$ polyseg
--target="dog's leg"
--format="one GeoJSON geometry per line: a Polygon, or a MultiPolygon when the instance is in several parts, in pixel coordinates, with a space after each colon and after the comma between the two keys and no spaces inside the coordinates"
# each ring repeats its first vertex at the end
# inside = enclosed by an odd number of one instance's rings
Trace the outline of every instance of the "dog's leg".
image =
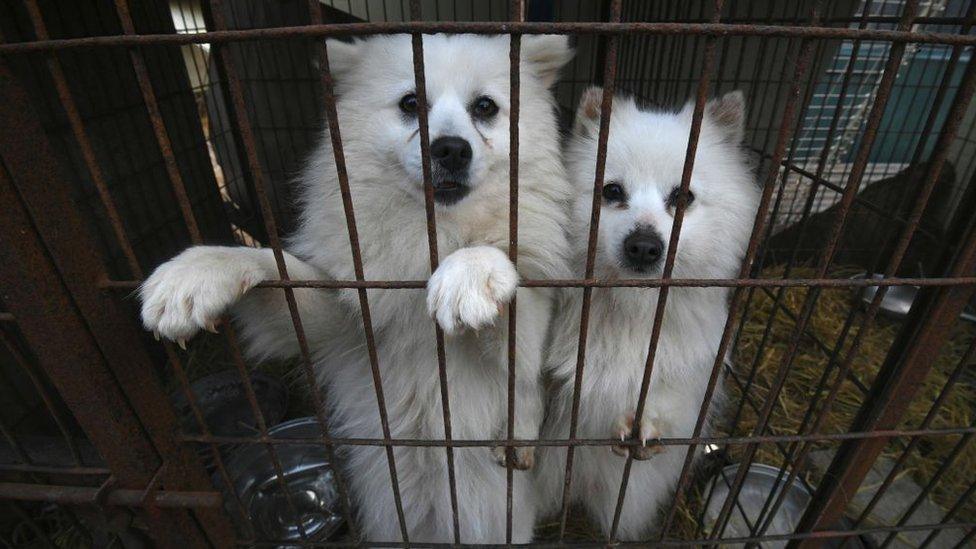
{"type": "MultiPolygon", "coordinates": [[[[515,397],[517,405],[516,409],[514,430],[515,438],[525,440],[533,440],[539,438],[544,403],[541,389],[537,379],[524,379],[524,375],[516,378],[515,397]]],[[[535,446],[515,446],[512,455],[513,460],[512,465],[517,470],[527,470],[533,467],[535,460],[535,446]]],[[[499,465],[506,468],[509,460],[505,447],[494,447],[492,451],[499,465]]]]}
{"type": "Polygon", "coordinates": [[[427,310],[447,334],[454,334],[468,328],[476,330],[493,324],[506,304],[514,296],[518,282],[518,275],[514,266],[505,253],[491,246],[476,246],[460,249],[447,256],[428,281],[427,310]]]}
{"type": "MultiPolygon", "coordinates": [[[[298,349],[283,291],[275,288],[253,289],[258,282],[279,277],[272,250],[241,247],[198,246],[189,249],[157,268],[138,290],[143,303],[141,313],[145,329],[182,344],[202,329],[215,332],[222,316],[231,311],[240,325],[245,342],[255,355],[283,357],[293,356],[298,349]]],[[[305,324],[311,330],[328,328],[316,317],[335,310],[338,304],[321,291],[304,289],[294,291],[305,324]],[[322,299],[333,301],[332,306],[323,306],[322,299]]],[[[291,279],[320,279],[324,276],[313,267],[286,253],[285,260],[291,279]]]]}

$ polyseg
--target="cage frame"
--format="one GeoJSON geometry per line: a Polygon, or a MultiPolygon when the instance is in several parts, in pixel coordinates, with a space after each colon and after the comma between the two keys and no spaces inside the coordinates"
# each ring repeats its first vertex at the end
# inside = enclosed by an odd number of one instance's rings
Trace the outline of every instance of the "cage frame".
{"type": "MultiPolygon", "coordinates": [[[[372,445],[385,447],[403,543],[359,539],[370,546],[411,546],[399,494],[394,447],[444,447],[451,491],[454,543],[422,546],[478,546],[461,542],[453,464],[453,448],[505,445],[510,462],[507,471],[507,542],[511,544],[513,452],[520,445],[568,446],[560,531],[562,545],[640,545],[617,540],[615,533],[633,458],[628,456],[613,527],[606,541],[590,544],[562,543],[568,514],[573,452],[577,446],[621,445],[621,441],[576,438],[589,309],[593,287],[658,288],[660,292],[638,403],[638,418],[645,401],[670,287],[725,287],[733,289],[729,314],[693,436],[663,439],[652,443],[687,447],[684,465],[657,544],[715,543],[722,527],[699,541],[664,538],[689,479],[696,448],[710,443],[746,444],[749,464],[759,443],[778,442],[803,445],[793,459],[789,478],[794,479],[812,441],[841,440],[841,447],[794,535],[765,536],[765,526],[748,538],[720,538],[722,543],[785,540],[793,547],[808,547],[826,539],[916,529],[964,528],[972,538],[976,522],[831,530],[887,442],[894,437],[954,434],[972,437],[976,427],[899,429],[899,420],[952,324],[976,290],[976,222],[959,223],[960,247],[946,262],[946,276],[920,278],[895,276],[976,88],[976,63],[970,59],[932,153],[933,166],[880,281],[829,278],[826,274],[857,192],[907,43],[954,46],[953,66],[964,48],[976,48],[975,35],[914,32],[918,1],[908,0],[894,30],[823,27],[821,0],[802,26],[721,23],[723,0],[715,0],[709,23],[621,22],[622,0],[611,0],[608,22],[526,23],[524,0],[510,0],[511,22],[422,22],[421,0],[409,0],[412,22],[323,24],[317,0],[309,0],[310,26],[228,30],[219,0],[210,0],[214,30],[196,34],[137,34],[126,0],[114,0],[124,34],[66,39],[48,38],[36,0],[25,0],[38,39],[26,42],[0,43],[0,57],[43,52],[84,161],[133,276],[128,280],[111,279],[98,259],[79,257],[95,246],[70,198],[42,128],[31,121],[29,100],[13,81],[4,86],[2,113],[16,124],[0,134],[0,151],[7,167],[0,175],[3,210],[2,234],[29,234],[9,256],[29,260],[25,266],[0,266],[4,289],[32,280],[38,289],[64,286],[56,296],[61,310],[38,310],[27,291],[4,293],[9,312],[0,313],[0,322],[17,325],[30,341],[43,341],[53,329],[75,338],[109,398],[102,406],[80,402],[80,373],[56,364],[71,357],[63,349],[37,350],[39,362],[64,395],[76,396],[69,406],[75,416],[95,424],[117,415],[129,424],[120,440],[95,441],[110,465],[96,472],[108,475],[100,489],[73,490],[65,486],[0,483],[0,498],[140,507],[161,544],[263,545],[276,543],[237,539],[219,507],[222,496],[214,492],[185,447],[188,442],[208,443],[223,478],[229,480],[216,445],[231,442],[264,445],[291,506],[275,445],[295,443],[319,444],[331,459],[336,445],[372,445]],[[516,301],[509,316],[507,434],[503,440],[456,440],[452,439],[443,332],[436,328],[437,361],[445,439],[392,439],[389,427],[367,289],[424,289],[426,280],[367,280],[364,275],[325,37],[411,34],[418,103],[431,272],[438,264],[424,74],[423,35],[437,33],[510,34],[510,151],[509,259],[518,261],[518,112],[520,39],[527,34],[594,34],[606,37],[598,153],[584,278],[564,280],[521,280],[520,287],[581,288],[584,293],[570,437],[564,440],[522,440],[514,438],[516,301]],[[137,287],[143,276],[58,60],[58,53],[72,48],[127,48],[185,226],[194,244],[203,243],[142,56],[140,47],[211,43],[227,80],[236,126],[280,279],[258,283],[258,287],[282,289],[299,343],[302,371],[311,387],[315,386],[309,349],[293,292],[298,288],[356,288],[383,432],[380,439],[342,439],[329,436],[326,408],[317,391],[311,391],[322,438],[284,441],[270,438],[231,323],[221,325],[260,430],[257,437],[223,437],[210,434],[172,341],[163,344],[202,435],[176,435],[176,423],[166,403],[159,387],[142,387],[125,365],[150,372],[148,355],[128,343],[138,338],[138,327],[116,301],[137,287]],[[702,427],[748,292],[800,287],[809,289],[792,343],[794,352],[820,289],[878,286],[862,326],[869,327],[888,288],[908,285],[921,287],[919,303],[879,374],[851,432],[831,435],[817,432],[824,409],[807,434],[765,434],[773,399],[768,399],[755,432],[745,437],[702,437],[702,427]],[[594,278],[595,251],[620,38],[633,35],[706,36],[704,64],[699,74],[690,136],[664,272],[660,279],[601,280],[594,278]],[[728,35],[796,38],[800,47],[753,229],[738,277],[730,279],[681,279],[671,278],[705,105],[709,96],[717,39],[728,35]],[[355,272],[355,280],[292,280],[289,276],[235,61],[223,46],[244,40],[311,39],[320,45],[322,98],[333,148],[355,272]],[[883,41],[892,45],[853,168],[841,193],[841,208],[816,275],[810,278],[758,279],[753,273],[767,226],[781,165],[787,166],[804,101],[804,84],[817,42],[829,39],[883,41]],[[77,229],[73,236],[34,213],[53,209],[77,229]],[[161,460],[140,462],[121,456],[137,444],[161,460]],[[51,160],[49,170],[36,168],[37,151],[51,160]]],[[[726,525],[748,467],[736,477],[718,522],[726,525]]],[[[339,475],[342,508],[355,537],[355,521],[339,475]]],[[[303,541],[288,541],[289,545],[345,546],[348,542],[309,542],[302,530],[303,541]]],[[[837,370],[845,373],[858,349],[857,339],[837,370]]],[[[792,359],[786,357],[777,378],[780,389],[792,359]]],[[[826,397],[828,404],[836,393],[836,383],[826,397]]],[[[28,464],[22,470],[44,473],[28,464]]]]}

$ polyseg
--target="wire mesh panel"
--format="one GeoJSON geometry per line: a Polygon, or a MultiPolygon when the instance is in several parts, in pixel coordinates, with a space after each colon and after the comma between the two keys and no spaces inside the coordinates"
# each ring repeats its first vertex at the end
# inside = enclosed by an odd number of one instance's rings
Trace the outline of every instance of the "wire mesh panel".
{"type": "Polygon", "coordinates": [[[0,498],[6,507],[0,537],[7,545],[135,545],[148,535],[160,544],[400,546],[510,544],[963,547],[976,535],[974,418],[976,341],[976,177],[973,92],[976,2],[961,0],[662,1],[288,1],[192,0],[74,3],[10,0],[0,3],[5,113],[25,137],[8,127],[0,137],[4,207],[0,335],[0,498]],[[482,352],[497,355],[500,428],[471,437],[458,368],[455,335],[435,321],[420,327],[430,363],[412,365],[426,379],[405,399],[389,366],[414,343],[390,340],[390,321],[422,308],[428,281],[458,245],[437,228],[453,222],[450,206],[435,200],[438,67],[429,65],[437,34],[504,35],[506,133],[493,145],[506,151],[503,206],[487,213],[501,230],[491,245],[517,267],[532,266],[529,164],[532,153],[527,44],[538,34],[570,34],[575,53],[546,99],[567,141],[579,131],[577,107],[591,114],[595,165],[581,198],[587,224],[565,276],[520,276],[518,299],[507,300],[482,352]],[[673,310],[688,295],[721,295],[722,311],[703,366],[697,416],[680,419],[690,427],[647,440],[583,435],[578,419],[590,412],[581,393],[593,377],[592,327],[616,311],[600,303],[625,289],[654,296],[632,366],[640,375],[625,388],[636,403],[630,434],[641,434],[645,403],[668,398],[657,382],[673,310]],[[365,116],[345,118],[343,48],[378,35],[402,35],[411,60],[407,111],[416,125],[418,187],[414,239],[424,268],[383,271],[370,261],[405,235],[370,240],[375,216],[356,189],[367,152],[380,146],[357,137],[365,116]],[[678,168],[656,275],[604,277],[597,263],[599,235],[609,225],[607,188],[618,183],[611,148],[630,97],[639,108],[685,113],[678,168]],[[271,340],[228,316],[158,343],[138,334],[137,290],[158,265],[190,245],[232,244],[246,247],[262,268],[237,289],[275,304],[264,320],[288,337],[271,340]],[[696,234],[693,204],[715,98],[738,89],[745,99],[743,144],[759,202],[735,270],[724,277],[687,278],[678,251],[696,234]],[[573,332],[567,434],[521,436],[519,417],[532,408],[520,365],[536,288],[573,294],[573,332]],[[335,188],[327,197],[348,261],[324,274],[305,263],[318,247],[293,236],[314,222],[299,183],[321,172],[335,188]],[[635,478],[648,447],[677,466],[647,534],[635,539],[620,525],[642,486],[635,478]],[[470,455],[498,459],[497,540],[480,537],[465,506],[477,488],[465,471],[470,455]],[[376,426],[369,436],[349,436],[350,416],[325,364],[358,364],[356,390],[367,396],[376,426]],[[554,468],[561,489],[528,538],[520,540],[518,510],[544,467],[554,468]],[[623,453],[612,484],[573,486],[593,447],[623,453]],[[377,521],[355,475],[364,469],[389,488],[388,515],[377,521]],[[112,410],[122,410],[117,427],[136,448],[129,457],[95,425],[112,410]],[[417,483],[444,487],[429,513],[412,507],[417,483]],[[590,514],[579,491],[611,494],[607,517],[590,514]],[[45,329],[58,326],[84,353],[45,346],[45,329]],[[69,382],[64,356],[93,375],[90,386],[69,382]],[[530,461],[535,452],[566,448],[558,464],[530,461]],[[420,431],[405,429],[411,414],[436,416],[420,431]],[[440,462],[437,478],[421,478],[423,460],[440,462]],[[322,341],[356,341],[334,357],[322,341]],[[332,308],[344,311],[341,325],[318,322],[332,308]],[[26,144],[37,145],[44,166],[32,166],[26,144]],[[87,390],[108,404],[85,406],[87,390]],[[31,312],[31,287],[45,305],[31,312]],[[369,537],[383,521],[389,538],[369,537]],[[14,265],[24,256],[36,270],[14,265]]]}

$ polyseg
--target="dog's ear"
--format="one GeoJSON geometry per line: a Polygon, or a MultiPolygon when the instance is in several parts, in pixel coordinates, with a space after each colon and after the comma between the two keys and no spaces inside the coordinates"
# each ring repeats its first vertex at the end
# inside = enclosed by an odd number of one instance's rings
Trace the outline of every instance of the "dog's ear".
{"type": "Polygon", "coordinates": [[[593,86],[586,89],[581,96],[577,109],[573,126],[573,132],[575,136],[596,138],[599,131],[603,93],[603,88],[593,86]]]}
{"type": "Polygon", "coordinates": [[[705,107],[705,115],[708,121],[713,127],[722,132],[730,143],[739,144],[743,142],[745,130],[746,109],[744,95],[741,89],[727,93],[719,98],[709,100],[705,107]]]}
{"type": "Polygon", "coordinates": [[[574,52],[566,35],[523,35],[520,54],[522,62],[536,74],[547,88],[554,84],[558,76],[559,70],[572,59],[574,52]]]}
{"type": "Polygon", "coordinates": [[[333,39],[328,39],[326,43],[330,71],[334,78],[340,79],[346,75],[350,70],[358,64],[361,52],[362,41],[357,41],[349,42],[333,39]]]}

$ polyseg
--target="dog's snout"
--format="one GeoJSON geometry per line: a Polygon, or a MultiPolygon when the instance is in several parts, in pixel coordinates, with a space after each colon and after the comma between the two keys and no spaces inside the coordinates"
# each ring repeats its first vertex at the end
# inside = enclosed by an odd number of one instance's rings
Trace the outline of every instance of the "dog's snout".
{"type": "Polygon", "coordinates": [[[631,265],[639,270],[645,269],[655,264],[660,258],[663,253],[665,245],[663,241],[656,231],[643,229],[639,229],[634,231],[625,238],[623,244],[623,252],[626,259],[631,265]]]}
{"type": "Polygon", "coordinates": [[[462,138],[454,136],[438,137],[431,145],[430,152],[432,159],[444,168],[453,172],[457,172],[466,170],[471,162],[473,153],[470,145],[468,141],[462,138]]]}

